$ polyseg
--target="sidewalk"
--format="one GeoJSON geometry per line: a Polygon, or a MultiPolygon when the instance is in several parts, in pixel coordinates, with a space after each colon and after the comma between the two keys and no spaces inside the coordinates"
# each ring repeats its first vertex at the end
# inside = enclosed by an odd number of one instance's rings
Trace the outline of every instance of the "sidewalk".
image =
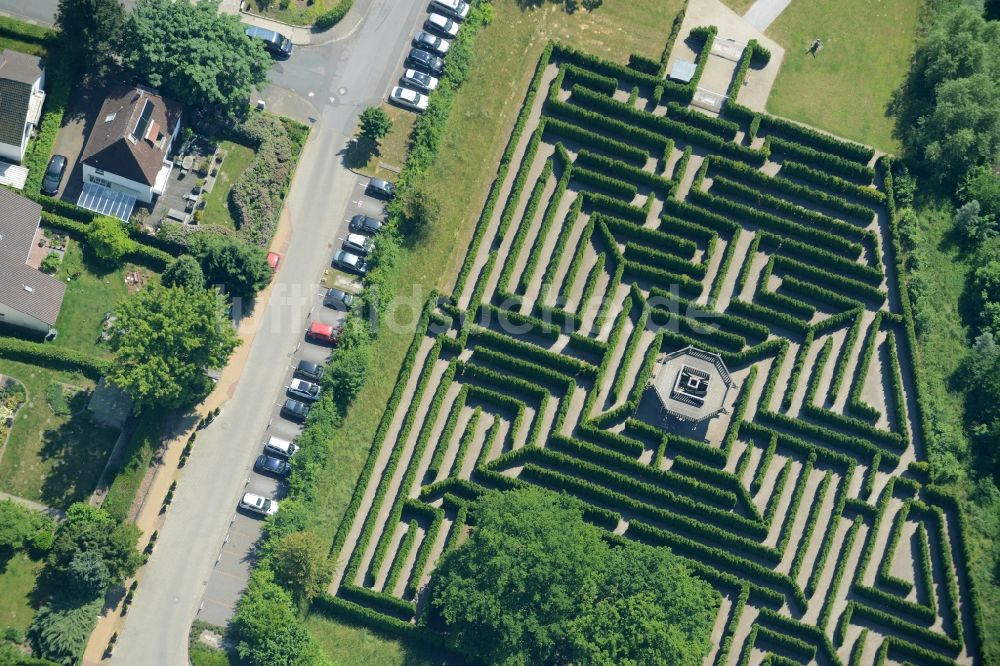
{"type": "Polygon", "coordinates": [[[239,13],[241,21],[247,24],[273,30],[289,37],[295,46],[322,45],[348,37],[362,24],[373,4],[373,0],[355,0],[347,15],[337,24],[326,31],[316,32],[310,27],[294,25],[277,20],[261,16],[241,9],[239,0],[225,0],[219,10],[231,13],[239,13]]]}
{"type": "MultiPolygon", "coordinates": [[[[255,337],[262,322],[271,291],[270,286],[259,294],[252,315],[241,320],[238,333],[242,343],[224,370],[213,392],[195,409],[193,414],[181,422],[193,424],[181,432],[165,433],[161,456],[148,491],[142,499],[135,522],[142,532],[137,547],[144,549],[151,535],[162,527],[169,513],[169,509],[161,514],[161,507],[171,484],[183,477],[183,470],[178,465],[182,451],[201,418],[218,407],[222,407],[234,393],[241,377],[255,337]]],[[[103,610],[85,648],[82,666],[97,666],[104,662],[104,653],[112,635],[119,632],[124,622],[121,613],[122,603],[112,608],[103,610]]],[[[283,252],[287,245],[291,230],[289,215],[286,208],[282,213],[279,226],[271,245],[274,251],[283,252]]],[[[141,586],[144,570],[141,566],[134,578],[141,586]]],[[[122,586],[127,588],[131,581],[126,581],[122,586]]]]}
{"type": "Polygon", "coordinates": [[[64,513],[62,510],[55,508],[20,497],[6,493],[0,491],[0,501],[9,500],[24,507],[50,516],[56,519],[63,519],[64,513]]]}

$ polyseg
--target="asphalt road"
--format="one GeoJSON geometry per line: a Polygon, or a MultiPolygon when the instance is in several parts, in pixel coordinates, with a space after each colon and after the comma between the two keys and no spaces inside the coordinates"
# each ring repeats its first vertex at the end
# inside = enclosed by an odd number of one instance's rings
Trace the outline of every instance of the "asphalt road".
{"type": "MultiPolygon", "coordinates": [[[[58,8],[58,0],[0,0],[0,14],[9,15],[16,18],[46,25],[52,25],[58,8]]],[[[136,0],[124,0],[124,4],[127,10],[134,6],[136,0]]]]}
{"type": "Polygon", "coordinates": [[[245,522],[232,523],[235,507],[272,421],[276,404],[282,400],[296,352],[303,353],[303,335],[310,312],[316,305],[320,279],[346,230],[345,217],[357,210],[358,177],[342,166],[340,156],[362,108],[383,98],[396,77],[411,34],[427,4],[416,0],[376,0],[361,27],[343,40],[320,46],[298,47],[291,60],[275,67],[271,86],[261,94],[270,109],[313,119],[314,125],[291,190],[287,208],[291,212],[292,235],[245,369],[234,394],[214,423],[200,434],[155,549],[122,629],[112,663],[127,666],[136,664],[187,665],[187,633],[201,603],[232,524],[236,541],[247,545],[245,522]]]}

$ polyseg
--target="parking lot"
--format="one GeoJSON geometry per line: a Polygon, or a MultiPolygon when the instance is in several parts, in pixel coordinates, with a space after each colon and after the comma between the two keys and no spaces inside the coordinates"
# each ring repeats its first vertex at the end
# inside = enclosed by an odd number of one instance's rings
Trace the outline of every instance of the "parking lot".
{"type": "MultiPolygon", "coordinates": [[[[286,351],[288,362],[282,385],[273,387],[261,387],[261,402],[268,401],[270,414],[267,426],[253,445],[254,455],[245,471],[246,481],[243,491],[281,501],[286,493],[286,483],[276,477],[255,472],[251,466],[265,443],[272,436],[294,442],[301,430],[302,425],[281,416],[282,405],[288,397],[286,390],[295,375],[300,360],[325,366],[335,349],[334,345],[314,341],[305,334],[309,326],[315,322],[336,327],[342,324],[347,312],[323,305],[327,288],[334,288],[358,295],[362,287],[359,277],[333,269],[328,263],[323,275],[317,277],[308,318],[301,323],[302,334],[297,346],[286,351]]],[[[198,615],[199,619],[223,626],[230,620],[254,562],[254,549],[263,528],[262,517],[237,507],[240,497],[234,497],[232,518],[211,575],[206,585],[198,615]]],[[[351,217],[361,214],[382,220],[385,202],[365,193],[369,178],[357,177],[348,206],[339,220],[333,237],[329,239],[331,255],[340,249],[349,232],[348,227],[351,217]]]]}

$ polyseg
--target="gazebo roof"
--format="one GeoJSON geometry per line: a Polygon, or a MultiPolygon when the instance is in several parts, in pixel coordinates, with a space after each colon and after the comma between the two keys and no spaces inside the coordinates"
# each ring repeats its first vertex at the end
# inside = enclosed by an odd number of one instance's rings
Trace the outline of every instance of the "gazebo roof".
{"type": "Polygon", "coordinates": [[[676,59],[669,74],[669,79],[683,83],[689,83],[695,74],[697,66],[694,62],[682,59],[676,59]]]}
{"type": "Polygon", "coordinates": [[[651,383],[664,411],[670,415],[685,421],[697,422],[712,418],[725,410],[723,406],[729,390],[735,385],[724,363],[719,355],[688,346],[665,356],[660,362],[651,383]]]}

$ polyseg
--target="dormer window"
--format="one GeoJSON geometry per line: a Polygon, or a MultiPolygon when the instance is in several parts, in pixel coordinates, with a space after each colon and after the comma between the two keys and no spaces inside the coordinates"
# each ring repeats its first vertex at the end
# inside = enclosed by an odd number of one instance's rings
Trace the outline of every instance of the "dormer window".
{"type": "Polygon", "coordinates": [[[112,121],[116,118],[117,114],[117,112],[113,112],[111,113],[110,113],[105,117],[104,122],[107,123],[112,121]]]}

